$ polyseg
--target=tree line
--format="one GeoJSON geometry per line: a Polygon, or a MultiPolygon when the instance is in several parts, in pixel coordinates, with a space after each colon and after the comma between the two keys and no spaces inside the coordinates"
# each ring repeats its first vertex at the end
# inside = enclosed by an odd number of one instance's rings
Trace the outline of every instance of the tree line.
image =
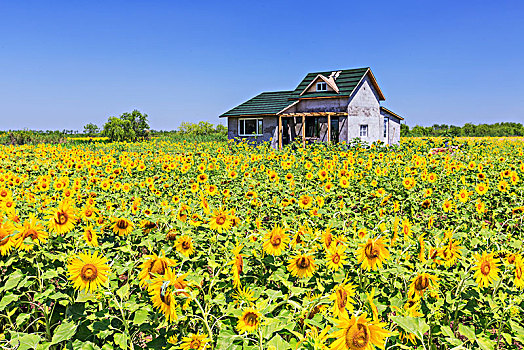
{"type": "Polygon", "coordinates": [[[409,125],[403,124],[401,126],[401,137],[459,137],[463,136],[468,137],[484,137],[489,136],[494,137],[517,136],[524,136],[524,127],[521,123],[507,122],[502,123],[486,124],[480,124],[476,125],[471,123],[467,123],[462,127],[453,125],[441,124],[435,124],[432,126],[425,127],[417,125],[410,129],[409,125]]]}

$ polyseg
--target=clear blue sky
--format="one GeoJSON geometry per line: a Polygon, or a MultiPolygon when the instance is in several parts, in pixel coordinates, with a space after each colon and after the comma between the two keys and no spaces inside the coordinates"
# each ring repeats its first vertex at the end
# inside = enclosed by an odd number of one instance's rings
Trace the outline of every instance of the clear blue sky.
{"type": "Polygon", "coordinates": [[[153,0],[99,1],[32,1],[0,0],[0,129],[81,129],[88,121],[101,125],[111,116],[136,109],[148,114],[151,127],[158,130],[176,129],[182,121],[196,122],[202,120],[219,123],[218,115],[262,91],[293,90],[307,72],[370,66],[386,97],[385,106],[404,116],[408,125],[456,124],[511,121],[524,122],[524,1],[319,1],[157,1],[153,0]]]}

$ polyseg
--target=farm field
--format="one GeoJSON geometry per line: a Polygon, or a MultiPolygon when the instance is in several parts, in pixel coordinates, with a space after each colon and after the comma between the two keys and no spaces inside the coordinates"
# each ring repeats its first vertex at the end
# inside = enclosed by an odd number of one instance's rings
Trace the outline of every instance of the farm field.
{"type": "Polygon", "coordinates": [[[524,140],[520,138],[460,138],[458,148],[441,148],[443,139],[403,139],[401,147],[346,148],[342,145],[291,147],[281,150],[224,142],[173,142],[167,138],[140,143],[0,146],[0,347],[8,349],[128,349],[132,348],[233,349],[524,349],[524,225],[524,140]]]}

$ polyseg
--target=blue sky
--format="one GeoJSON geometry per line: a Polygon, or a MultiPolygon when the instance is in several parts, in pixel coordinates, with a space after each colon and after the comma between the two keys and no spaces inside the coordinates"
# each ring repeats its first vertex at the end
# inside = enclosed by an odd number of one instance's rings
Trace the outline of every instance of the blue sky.
{"type": "Polygon", "coordinates": [[[262,91],[293,90],[307,72],[370,66],[386,97],[385,106],[404,116],[408,125],[487,123],[507,121],[524,122],[524,1],[302,1],[298,2],[278,1],[93,1],[27,1],[1,0],[0,8],[0,129],[82,129],[89,121],[101,126],[110,116],[137,109],[148,114],[152,129],[173,130],[184,121],[196,122],[202,120],[219,123],[218,115],[262,91]]]}

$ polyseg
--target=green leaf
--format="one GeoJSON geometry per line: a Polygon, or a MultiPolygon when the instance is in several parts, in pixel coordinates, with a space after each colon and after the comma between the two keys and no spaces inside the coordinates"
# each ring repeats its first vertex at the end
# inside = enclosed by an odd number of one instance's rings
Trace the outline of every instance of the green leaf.
{"type": "Polygon", "coordinates": [[[16,319],[16,325],[20,327],[31,315],[28,313],[21,313],[16,319]]]}
{"type": "Polygon", "coordinates": [[[77,329],[77,325],[75,323],[71,322],[64,322],[61,324],[56,328],[52,338],[51,345],[60,343],[60,342],[71,339],[75,334],[77,329]]]}
{"type": "Polygon", "coordinates": [[[17,270],[10,274],[10,275],[3,288],[0,288],[1,289],[6,291],[16,287],[20,281],[21,281],[24,276],[24,274],[19,270],[17,270]]]}
{"type": "Polygon", "coordinates": [[[130,288],[128,283],[125,284],[117,290],[116,294],[123,300],[127,300],[129,297],[130,291],[129,293],[130,288]]]}
{"type": "Polygon", "coordinates": [[[496,343],[488,339],[482,337],[478,337],[476,340],[477,343],[482,350],[493,350],[496,343]]]}
{"type": "Polygon", "coordinates": [[[13,294],[9,294],[9,295],[4,296],[0,302],[0,311],[3,311],[7,305],[18,298],[17,296],[13,294]]]}
{"type": "Polygon", "coordinates": [[[17,337],[13,338],[10,342],[11,346],[12,346],[18,350],[22,350],[35,349],[40,342],[41,340],[40,336],[39,336],[35,334],[27,334],[19,333],[17,337]]]}
{"type": "Polygon", "coordinates": [[[127,335],[121,333],[117,333],[115,334],[114,335],[114,341],[116,345],[125,350],[127,349],[128,343],[127,335]]]}
{"type": "Polygon", "coordinates": [[[291,348],[289,344],[278,334],[276,334],[266,345],[268,349],[272,347],[272,345],[275,349],[282,350],[290,349],[291,348]]]}
{"type": "Polygon", "coordinates": [[[133,323],[137,325],[140,325],[147,321],[149,313],[150,312],[146,309],[142,308],[136,311],[134,315],[133,323]]]}
{"type": "Polygon", "coordinates": [[[419,318],[412,317],[392,316],[391,319],[395,322],[402,328],[409,333],[413,333],[419,340],[423,341],[423,336],[430,328],[423,319],[419,318]]]}
{"type": "Polygon", "coordinates": [[[459,332],[470,340],[473,341],[477,338],[476,337],[474,329],[471,327],[466,326],[462,324],[459,324],[458,329],[459,332]]]}

